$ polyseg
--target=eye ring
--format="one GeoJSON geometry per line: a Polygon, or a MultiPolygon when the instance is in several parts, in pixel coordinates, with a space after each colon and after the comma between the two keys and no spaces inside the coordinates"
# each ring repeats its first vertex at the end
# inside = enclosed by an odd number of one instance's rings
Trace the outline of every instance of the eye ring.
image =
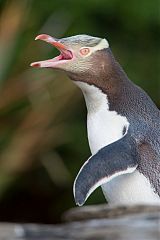
{"type": "Polygon", "coordinates": [[[86,47],[81,49],[80,50],[81,55],[85,56],[89,54],[90,53],[90,49],[86,47]]]}

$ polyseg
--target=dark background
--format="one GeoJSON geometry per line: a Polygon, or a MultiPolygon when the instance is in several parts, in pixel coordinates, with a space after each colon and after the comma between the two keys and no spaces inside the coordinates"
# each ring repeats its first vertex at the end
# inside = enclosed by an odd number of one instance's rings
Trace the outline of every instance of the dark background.
{"type": "MultiPolygon", "coordinates": [[[[61,37],[84,33],[105,38],[108,40],[115,56],[133,81],[145,89],[160,108],[160,0],[130,0],[126,1],[118,0],[38,0],[2,0],[0,4],[0,221],[36,222],[53,223],[59,222],[62,213],[71,207],[75,207],[72,191],[72,185],[75,177],[82,164],[90,155],[86,134],[86,110],[82,94],[66,76],[58,72],[48,69],[33,69],[28,66],[31,62],[56,56],[57,51],[47,44],[34,41],[35,36],[41,33],[46,33],[56,37],[61,37]]],[[[87,204],[103,203],[105,200],[99,188],[88,200],[87,204]]]]}

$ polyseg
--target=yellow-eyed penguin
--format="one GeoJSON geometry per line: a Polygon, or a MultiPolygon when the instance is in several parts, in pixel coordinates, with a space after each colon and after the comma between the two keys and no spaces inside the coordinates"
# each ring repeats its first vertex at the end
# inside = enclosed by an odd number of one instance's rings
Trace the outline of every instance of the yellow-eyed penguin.
{"type": "Polygon", "coordinates": [[[47,67],[64,71],[75,84],[82,90],[85,100],[88,112],[87,117],[88,140],[92,155],[84,164],[81,168],[75,180],[73,190],[76,204],[83,205],[86,200],[89,196],[97,187],[101,186],[104,194],[109,203],[118,204],[142,203],[151,204],[160,204],[160,112],[147,94],[140,88],[130,81],[120,65],[116,61],[109,47],[109,42],[105,39],[84,35],[79,35],[61,39],[57,39],[43,33],[35,38],[48,42],[60,51],[60,55],[52,59],[32,63],[31,66],[36,67],[47,67]]]}

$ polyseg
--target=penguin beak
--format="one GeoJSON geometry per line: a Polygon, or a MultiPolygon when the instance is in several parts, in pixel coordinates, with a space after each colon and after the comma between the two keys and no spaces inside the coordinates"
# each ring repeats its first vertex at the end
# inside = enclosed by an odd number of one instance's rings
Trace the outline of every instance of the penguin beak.
{"type": "Polygon", "coordinates": [[[54,58],[42,61],[34,62],[30,64],[30,66],[34,67],[43,68],[41,67],[50,68],[60,68],[59,64],[60,65],[67,62],[68,61],[72,59],[73,59],[73,54],[71,50],[69,49],[57,39],[50,36],[46,34],[41,34],[36,37],[35,40],[41,40],[46,42],[57,48],[60,52],[60,55],[54,58]]]}

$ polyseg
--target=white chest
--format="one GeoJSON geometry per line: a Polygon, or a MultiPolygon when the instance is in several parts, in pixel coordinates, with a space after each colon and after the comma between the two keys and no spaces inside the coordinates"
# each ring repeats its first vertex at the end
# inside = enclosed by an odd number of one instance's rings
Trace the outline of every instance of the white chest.
{"type": "Polygon", "coordinates": [[[115,112],[111,112],[106,109],[102,107],[102,110],[101,108],[96,112],[88,112],[87,119],[87,128],[89,145],[91,150],[92,154],[94,154],[100,149],[103,147],[116,141],[122,137],[124,128],[128,127],[128,123],[125,117],[123,117],[119,115],[115,112]]]}

